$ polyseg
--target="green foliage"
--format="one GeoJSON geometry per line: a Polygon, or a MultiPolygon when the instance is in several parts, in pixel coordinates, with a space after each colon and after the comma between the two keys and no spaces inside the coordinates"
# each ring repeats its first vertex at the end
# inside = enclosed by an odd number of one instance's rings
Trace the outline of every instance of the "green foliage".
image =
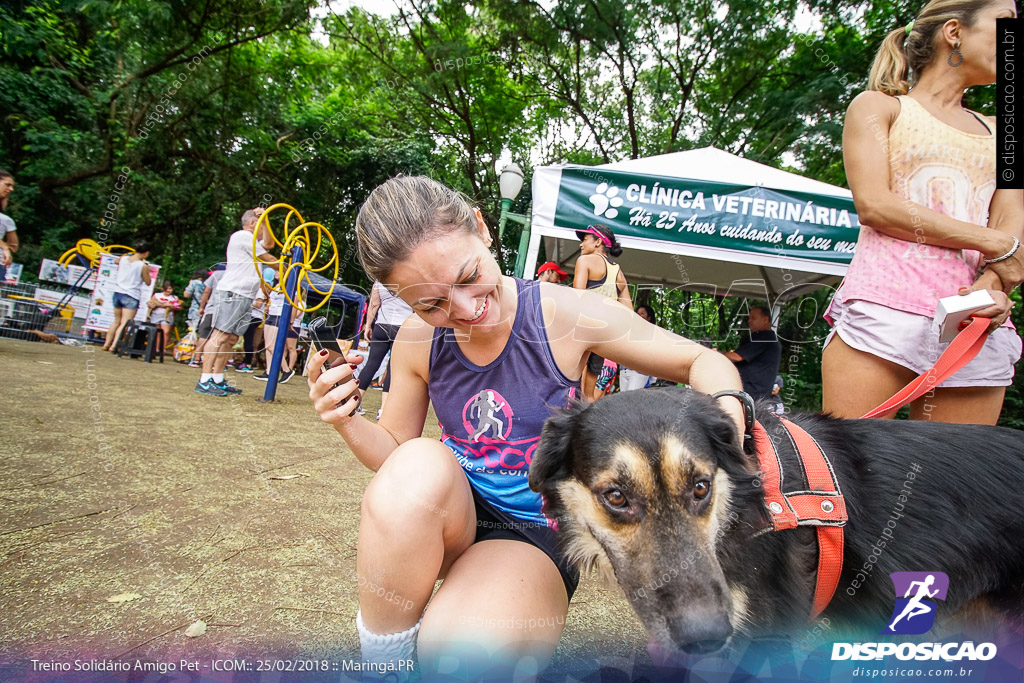
{"type": "MultiPolygon", "coordinates": [[[[341,248],[344,281],[366,286],[355,256],[353,226],[358,207],[371,189],[396,173],[427,174],[468,194],[495,230],[499,219],[497,159],[512,156],[529,176],[532,163],[602,163],[712,145],[776,167],[786,167],[827,182],[845,184],[841,140],[845,109],[863,86],[882,36],[913,18],[925,0],[876,3],[833,0],[758,0],[724,4],[703,0],[568,0],[556,3],[516,0],[402,0],[394,17],[380,17],[355,8],[338,14],[318,0],[23,0],[0,5],[0,165],[14,172],[18,186],[7,211],[18,223],[26,274],[36,272],[41,258],[54,258],[80,238],[109,233],[108,242],[128,243],[145,238],[154,245],[154,258],[180,288],[194,269],[223,260],[225,242],[245,208],[286,201],[331,229],[341,248]],[[123,168],[130,180],[118,190],[123,168]]],[[[828,293],[821,292],[784,308],[779,333],[784,339],[783,371],[796,408],[816,409],[820,404],[820,347],[827,328],[820,315],[828,293]]],[[[732,349],[747,302],[675,291],[645,293],[666,327],[732,349]]],[[[501,263],[510,272],[518,248],[520,227],[510,221],[498,246],[501,263]]],[[[1024,427],[1024,397],[1018,387],[1008,389],[1004,423],[1024,427]]],[[[971,90],[967,105],[992,113],[992,88],[971,90]]],[[[531,197],[528,182],[511,210],[527,214],[531,197]]]]}

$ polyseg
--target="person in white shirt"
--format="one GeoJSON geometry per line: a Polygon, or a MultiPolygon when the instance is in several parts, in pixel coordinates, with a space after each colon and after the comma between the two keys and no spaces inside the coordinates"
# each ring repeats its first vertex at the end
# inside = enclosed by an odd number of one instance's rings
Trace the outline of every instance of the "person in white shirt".
{"type": "Polygon", "coordinates": [[[164,342],[165,348],[174,345],[171,336],[175,318],[174,312],[180,308],[182,302],[174,293],[173,284],[169,281],[165,281],[161,292],[153,294],[148,303],[149,311],[149,322],[160,326],[164,333],[164,342]]]}
{"type": "Polygon", "coordinates": [[[115,352],[118,340],[125,326],[136,314],[140,305],[143,287],[152,284],[151,270],[146,260],[151,250],[146,242],[138,242],[134,247],[136,252],[120,257],[114,280],[114,293],[113,297],[114,319],[107,332],[103,350],[115,352]]]}
{"type": "Polygon", "coordinates": [[[263,212],[262,207],[245,211],[241,220],[242,228],[231,235],[226,252],[226,265],[222,279],[211,297],[211,302],[215,307],[213,314],[213,330],[203,353],[203,372],[195,388],[196,393],[215,396],[242,393],[239,389],[227,384],[224,378],[224,368],[234,345],[248,327],[254,300],[261,287],[260,274],[253,259],[269,264],[277,264],[277,260],[267,250],[273,246],[273,238],[265,228],[261,228],[261,233],[255,242],[255,254],[253,233],[263,212]]]}

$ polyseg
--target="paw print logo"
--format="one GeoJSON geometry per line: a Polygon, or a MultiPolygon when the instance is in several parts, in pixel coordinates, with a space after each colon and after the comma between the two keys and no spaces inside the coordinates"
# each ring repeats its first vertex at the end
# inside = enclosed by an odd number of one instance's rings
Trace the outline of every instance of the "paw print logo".
{"type": "Polygon", "coordinates": [[[623,198],[618,196],[619,192],[619,188],[603,182],[597,186],[595,193],[589,197],[589,201],[594,205],[594,212],[596,216],[602,216],[608,219],[614,219],[618,214],[618,209],[623,203],[623,198]]]}

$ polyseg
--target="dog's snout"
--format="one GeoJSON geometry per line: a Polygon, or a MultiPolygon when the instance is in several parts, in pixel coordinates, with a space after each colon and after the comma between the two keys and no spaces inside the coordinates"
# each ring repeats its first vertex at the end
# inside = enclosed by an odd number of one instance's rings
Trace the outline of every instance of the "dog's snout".
{"type": "Polygon", "coordinates": [[[734,631],[725,610],[717,610],[712,612],[692,613],[685,615],[669,624],[671,636],[677,647],[689,654],[708,654],[723,649],[734,631]]]}

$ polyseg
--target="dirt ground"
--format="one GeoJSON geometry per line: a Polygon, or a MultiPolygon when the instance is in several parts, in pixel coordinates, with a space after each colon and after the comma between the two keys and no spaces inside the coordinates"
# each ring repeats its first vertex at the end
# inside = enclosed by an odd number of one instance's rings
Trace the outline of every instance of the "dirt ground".
{"type": "MultiPolygon", "coordinates": [[[[0,356],[5,396],[0,443],[0,659],[9,674],[29,658],[70,661],[82,657],[162,660],[182,656],[357,657],[355,551],[361,494],[371,476],[330,428],[320,422],[308,402],[303,377],[281,386],[275,404],[260,403],[265,385],[244,374],[227,375],[246,392],[238,399],[203,397],[192,392],[199,372],[169,360],[162,364],[115,358],[96,349],[0,339],[0,356]],[[200,618],[209,626],[204,636],[186,637],[185,628],[200,618]],[[126,594],[139,596],[115,603],[109,598],[126,594]]],[[[644,658],[645,636],[622,596],[586,576],[570,608],[555,664],[583,656],[644,658]]],[[[373,390],[366,396],[367,415],[375,414],[381,394],[373,390]]],[[[438,437],[437,425],[431,414],[425,435],[438,437]]]]}

